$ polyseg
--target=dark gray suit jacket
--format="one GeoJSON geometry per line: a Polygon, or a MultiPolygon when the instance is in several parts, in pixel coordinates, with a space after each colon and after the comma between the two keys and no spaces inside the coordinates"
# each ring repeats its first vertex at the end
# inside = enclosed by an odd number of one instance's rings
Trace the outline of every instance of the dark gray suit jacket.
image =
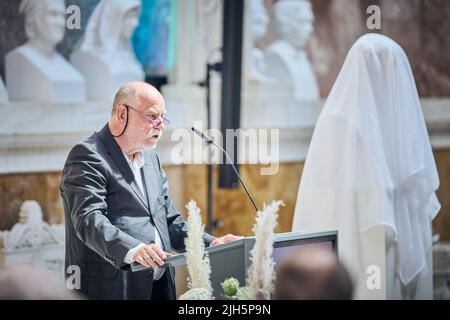
{"type": "MultiPolygon", "coordinates": [[[[153,270],[131,272],[129,265],[123,262],[126,253],[141,242],[148,244],[155,240],[155,227],[158,228],[165,251],[184,251],[184,240],[188,227],[174,206],[169,194],[168,182],[157,155],[154,151],[144,151],[145,164],[141,172],[144,177],[148,198],[142,194],[122,151],[111,134],[107,124],[99,133],[95,133],[85,141],[76,145],[71,151],[64,166],[60,189],[65,211],[66,241],[66,268],[71,265],[79,265],[81,273],[81,293],[92,299],[150,299],[153,280],[153,270]]],[[[174,273],[170,268],[168,284],[174,292],[174,273]]],[[[214,237],[205,233],[203,239],[208,246],[214,237]]]]}

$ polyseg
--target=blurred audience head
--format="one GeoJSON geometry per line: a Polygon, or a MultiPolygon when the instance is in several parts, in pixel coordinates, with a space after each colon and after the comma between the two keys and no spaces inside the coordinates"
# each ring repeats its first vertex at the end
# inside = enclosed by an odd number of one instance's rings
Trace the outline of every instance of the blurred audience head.
{"type": "Polygon", "coordinates": [[[66,288],[64,280],[56,277],[51,273],[47,271],[35,269],[28,265],[20,265],[3,269],[0,269],[0,300],[73,300],[80,299],[80,297],[66,288]]]}
{"type": "Polygon", "coordinates": [[[276,271],[276,279],[274,299],[283,300],[351,300],[353,293],[353,284],[349,274],[345,268],[338,260],[335,254],[328,249],[324,248],[311,246],[302,248],[292,252],[284,259],[277,264],[276,271]]]}

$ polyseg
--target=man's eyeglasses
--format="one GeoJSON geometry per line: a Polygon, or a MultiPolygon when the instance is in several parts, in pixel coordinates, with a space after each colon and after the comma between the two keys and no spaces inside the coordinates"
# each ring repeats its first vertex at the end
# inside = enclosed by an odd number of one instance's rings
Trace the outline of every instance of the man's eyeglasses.
{"type": "Polygon", "coordinates": [[[166,126],[170,124],[170,120],[162,116],[158,119],[153,119],[150,117],[142,113],[135,108],[126,104],[122,104],[128,109],[129,108],[133,110],[143,117],[145,119],[154,127],[158,127],[159,125],[164,124],[164,126],[166,126]]]}

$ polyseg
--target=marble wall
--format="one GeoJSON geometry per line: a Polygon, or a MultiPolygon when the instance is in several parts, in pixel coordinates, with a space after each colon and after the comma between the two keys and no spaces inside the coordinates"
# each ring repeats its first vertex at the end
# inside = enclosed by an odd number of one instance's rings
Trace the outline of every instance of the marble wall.
{"type": "MultiPolygon", "coordinates": [[[[366,28],[366,8],[370,5],[379,5],[381,9],[381,30],[377,31],[394,39],[404,48],[410,60],[417,83],[420,95],[424,97],[450,97],[450,55],[446,54],[450,51],[450,38],[448,34],[450,27],[450,2],[445,0],[311,0],[315,19],[313,36],[308,48],[309,57],[311,61],[319,84],[321,97],[327,96],[349,49],[356,39],[363,34],[371,31],[366,28]]],[[[19,0],[1,0],[0,5],[0,74],[4,79],[4,56],[8,52],[26,41],[23,26],[23,18],[18,12],[19,0]]],[[[81,30],[67,30],[64,39],[58,46],[58,50],[66,57],[71,53],[76,43],[82,35],[88,18],[99,0],[66,0],[66,5],[77,4],[81,9],[81,30]]],[[[273,26],[270,22],[267,35],[257,43],[262,50],[274,40],[273,26]]],[[[263,0],[270,17],[272,14],[272,5],[278,0],[263,0]]]]}
{"type": "MultiPolygon", "coordinates": [[[[415,77],[420,95],[424,97],[450,97],[450,55],[446,54],[450,51],[450,38],[448,34],[450,27],[450,2],[445,0],[312,0],[311,2],[315,18],[314,25],[314,33],[307,49],[319,85],[321,96],[326,98],[332,86],[348,51],[352,44],[362,35],[369,32],[376,32],[389,36],[402,46],[409,58],[415,77]],[[369,30],[366,26],[366,20],[369,16],[365,11],[369,5],[378,5],[381,9],[381,30],[369,30]]],[[[258,42],[258,47],[265,49],[274,39],[273,26],[270,22],[268,34],[258,42]]],[[[272,15],[272,6],[278,0],[263,0],[270,16],[272,15]]]]}
{"type": "MultiPolygon", "coordinates": [[[[59,194],[60,173],[34,173],[30,174],[14,174],[0,175],[0,230],[8,229],[18,221],[18,211],[23,200],[34,199],[41,204],[45,220],[51,223],[61,223],[63,219],[63,211],[62,204],[59,194]]],[[[262,207],[262,203],[280,199],[285,202],[285,206],[281,208],[276,232],[283,232],[290,231],[291,225],[303,163],[298,162],[280,164],[280,169],[277,175],[269,176],[263,176],[259,175],[260,165],[242,165],[240,170],[258,206],[262,207]]],[[[254,222],[255,212],[243,188],[235,189],[216,189],[214,193],[215,200],[214,205],[215,219],[222,221],[223,226],[215,230],[215,234],[220,235],[231,233],[246,235],[252,235],[251,229],[254,222]]],[[[195,199],[201,209],[205,222],[206,216],[207,186],[206,188],[207,170],[205,165],[191,165],[179,166],[171,165],[165,167],[171,189],[171,194],[178,209],[184,213],[187,210],[183,206],[191,199],[195,199]]],[[[442,240],[450,241],[450,150],[435,151],[435,156],[440,176],[441,184],[438,194],[442,207],[441,211],[434,222],[434,231],[440,235],[442,240]]],[[[217,179],[217,166],[214,172],[217,179]]]]}

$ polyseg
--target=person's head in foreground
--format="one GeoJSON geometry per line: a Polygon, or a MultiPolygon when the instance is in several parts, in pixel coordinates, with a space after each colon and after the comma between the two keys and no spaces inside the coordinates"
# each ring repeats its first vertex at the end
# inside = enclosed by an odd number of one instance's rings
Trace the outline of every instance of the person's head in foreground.
{"type": "Polygon", "coordinates": [[[2,269],[0,269],[0,300],[76,300],[81,298],[81,297],[70,291],[65,287],[65,283],[63,279],[59,279],[50,272],[36,269],[28,265],[21,265],[2,269]]]}
{"type": "Polygon", "coordinates": [[[353,284],[349,274],[333,252],[324,248],[316,247],[305,247],[292,252],[283,260],[278,263],[276,269],[276,278],[274,299],[279,300],[351,300],[353,292],[353,284]]]}

